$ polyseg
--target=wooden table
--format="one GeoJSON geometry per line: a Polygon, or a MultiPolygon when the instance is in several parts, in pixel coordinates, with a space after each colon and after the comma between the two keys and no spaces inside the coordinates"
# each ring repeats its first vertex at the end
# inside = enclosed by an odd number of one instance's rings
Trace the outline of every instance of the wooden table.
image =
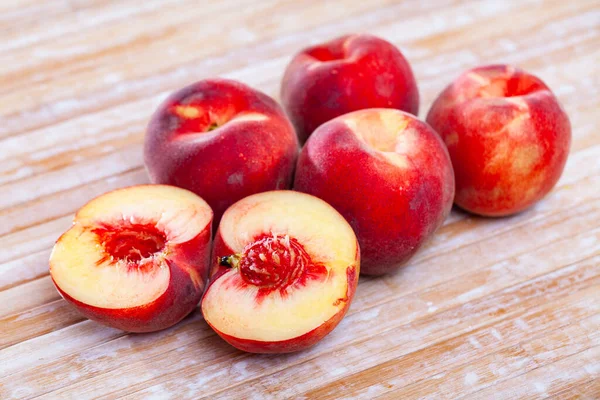
{"type": "Polygon", "coordinates": [[[0,342],[0,398],[185,398],[380,398],[513,398],[600,399],[600,1],[466,1],[458,0],[420,1],[354,0],[350,1],[246,0],[203,1],[179,0],[2,0],[0,7],[0,342]],[[437,93],[465,68],[488,62],[514,63],[542,77],[557,94],[570,116],[574,134],[570,158],[559,184],[547,198],[527,212],[505,219],[482,219],[455,211],[432,241],[399,273],[379,279],[362,279],[348,316],[331,335],[309,351],[284,356],[258,356],[241,353],[224,343],[209,329],[198,312],[171,329],[153,334],[129,335],[84,319],[57,294],[48,275],[47,260],[54,241],[70,224],[73,212],[93,197],[114,188],[147,182],[140,152],[145,126],[153,109],[171,91],[199,79],[217,75],[240,80],[277,97],[284,67],[294,52],[307,45],[356,30],[370,32],[398,44],[412,64],[422,93],[421,113],[423,117],[437,93]]]}

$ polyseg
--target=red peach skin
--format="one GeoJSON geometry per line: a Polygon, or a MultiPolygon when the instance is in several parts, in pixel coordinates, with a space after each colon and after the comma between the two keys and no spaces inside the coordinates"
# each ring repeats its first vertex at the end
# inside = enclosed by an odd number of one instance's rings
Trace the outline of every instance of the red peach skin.
{"type": "Polygon", "coordinates": [[[452,160],[456,177],[456,204],[467,211],[484,216],[507,216],[527,209],[546,195],[554,186],[562,174],[568,155],[571,138],[571,129],[568,117],[551,91],[540,79],[522,70],[506,65],[493,65],[475,68],[464,73],[441,93],[435,101],[427,117],[427,121],[439,134],[445,142],[452,160]]]}
{"type": "Polygon", "coordinates": [[[294,57],[286,69],[281,88],[281,98],[287,112],[296,128],[300,141],[304,142],[318,126],[334,118],[352,111],[370,108],[392,108],[401,110],[417,115],[419,106],[419,96],[417,86],[409,63],[395,46],[384,40],[368,34],[359,34],[341,37],[303,50],[294,57]]]}
{"type": "Polygon", "coordinates": [[[216,227],[225,210],[236,201],[255,193],[271,190],[289,188],[298,151],[298,143],[292,126],[278,104],[270,97],[241,83],[222,79],[211,79],[195,83],[174,93],[156,111],[149,125],[145,139],[144,156],[145,164],[152,182],[168,184],[188,189],[204,198],[214,210],[216,227]]]}
{"type": "Polygon", "coordinates": [[[347,114],[324,124],[313,133],[302,150],[298,162],[294,186],[296,190],[317,196],[330,204],[345,217],[356,233],[361,249],[361,273],[368,275],[379,275],[397,270],[412,256],[443,222],[450,212],[454,191],[454,182],[452,168],[448,154],[438,135],[426,124],[410,114],[390,109],[368,109],[347,114]]]}

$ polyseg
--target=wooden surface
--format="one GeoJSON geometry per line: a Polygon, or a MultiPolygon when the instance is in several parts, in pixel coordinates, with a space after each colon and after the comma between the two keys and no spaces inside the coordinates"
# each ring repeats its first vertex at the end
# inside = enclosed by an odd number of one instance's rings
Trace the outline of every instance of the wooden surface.
{"type": "Polygon", "coordinates": [[[421,1],[351,0],[345,1],[251,0],[195,1],[187,0],[1,0],[0,11],[0,398],[177,398],[380,398],[519,398],[600,399],[600,1],[467,1],[457,0],[421,1]],[[197,312],[171,329],[153,334],[131,335],[85,320],[58,296],[46,271],[52,242],[69,226],[73,212],[91,198],[116,187],[147,182],[141,155],[144,128],[153,109],[168,92],[199,79],[217,75],[241,80],[276,97],[283,69],[293,53],[306,45],[347,33],[362,31],[379,35],[399,45],[414,67],[421,93],[421,116],[425,115],[435,95],[464,69],[483,63],[501,62],[517,64],[541,77],[557,93],[573,124],[573,144],[566,170],[554,191],[533,209],[508,219],[481,219],[455,211],[432,241],[398,274],[380,279],[362,279],[348,316],[331,335],[309,351],[285,356],[258,356],[241,353],[219,340],[197,312]]]}

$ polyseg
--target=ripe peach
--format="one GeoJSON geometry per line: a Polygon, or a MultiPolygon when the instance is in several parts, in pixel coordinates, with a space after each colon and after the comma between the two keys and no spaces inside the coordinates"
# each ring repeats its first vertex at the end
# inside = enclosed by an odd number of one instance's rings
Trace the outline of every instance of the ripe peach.
{"type": "Polygon", "coordinates": [[[341,37],[303,50],[294,57],[284,73],[281,89],[281,99],[302,143],[321,124],[343,114],[356,110],[379,107],[399,109],[417,115],[419,103],[418,89],[409,63],[395,46],[384,40],[368,34],[359,34],[341,37]]]}
{"type": "Polygon", "coordinates": [[[465,72],[439,95],[428,114],[427,120],[445,141],[451,157],[456,177],[456,204],[467,211],[486,216],[504,216],[519,212],[529,207],[546,195],[557,182],[564,168],[570,147],[571,131],[569,119],[550,89],[538,78],[522,70],[506,65],[490,65],[476,68],[465,72]]]}
{"type": "Polygon", "coordinates": [[[450,211],[454,192],[454,181],[451,163],[447,151],[439,137],[428,125],[409,114],[397,110],[385,109],[369,109],[346,114],[322,125],[311,136],[301,152],[296,170],[295,189],[314,195],[328,202],[347,219],[357,235],[361,249],[361,272],[370,275],[379,275],[396,270],[415,253],[442,223],[450,211]]]}
{"type": "Polygon", "coordinates": [[[222,338],[238,349],[256,353],[283,353],[301,350],[313,345],[335,328],[345,314],[352,300],[358,280],[360,252],[356,237],[345,219],[326,203],[312,196],[292,191],[271,191],[250,196],[236,203],[226,211],[219,226],[213,251],[213,275],[201,304],[205,320],[222,338]]]}
{"type": "Polygon", "coordinates": [[[217,223],[228,206],[246,196],[263,191],[290,188],[293,170],[298,150],[298,143],[293,128],[279,105],[268,96],[243,84],[231,80],[211,79],[198,82],[174,93],[154,113],[146,135],[144,153],[146,167],[152,182],[174,185],[190,190],[204,198],[212,208],[217,223]]]}
{"type": "Polygon", "coordinates": [[[189,191],[165,185],[140,185],[112,191],[94,199],[81,208],[75,215],[73,226],[58,239],[50,257],[50,274],[59,293],[85,316],[100,323],[130,332],[151,332],[172,326],[194,310],[198,304],[207,279],[210,253],[212,212],[207,203],[189,191]]]}

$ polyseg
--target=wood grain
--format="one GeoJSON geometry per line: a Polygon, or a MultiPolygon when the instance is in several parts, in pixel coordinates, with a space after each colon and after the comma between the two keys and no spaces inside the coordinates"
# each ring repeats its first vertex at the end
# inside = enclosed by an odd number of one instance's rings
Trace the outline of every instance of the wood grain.
{"type": "Polygon", "coordinates": [[[598,129],[600,101],[600,2],[593,0],[570,2],[556,0],[320,1],[271,0],[259,1],[121,0],[5,0],[0,3],[0,144],[0,294],[0,398],[130,398],[299,398],[596,399],[600,398],[600,140],[598,129]],[[361,278],[356,298],[342,324],[320,344],[302,353],[279,356],[257,356],[238,352],[219,339],[196,312],[170,330],[134,336],[87,321],[60,298],[47,274],[47,259],[55,239],[70,225],[74,211],[93,197],[111,189],[148,181],[142,163],[141,148],[145,126],[153,109],[171,91],[199,79],[216,75],[241,80],[277,98],[283,69],[293,54],[304,46],[347,33],[362,31],[379,35],[398,45],[413,65],[421,93],[421,117],[442,88],[466,68],[485,63],[514,63],[540,76],[553,89],[570,116],[573,128],[573,144],[566,170],[554,191],[534,208],[511,218],[482,219],[455,210],[434,238],[400,273],[377,279],[361,278]]]}

